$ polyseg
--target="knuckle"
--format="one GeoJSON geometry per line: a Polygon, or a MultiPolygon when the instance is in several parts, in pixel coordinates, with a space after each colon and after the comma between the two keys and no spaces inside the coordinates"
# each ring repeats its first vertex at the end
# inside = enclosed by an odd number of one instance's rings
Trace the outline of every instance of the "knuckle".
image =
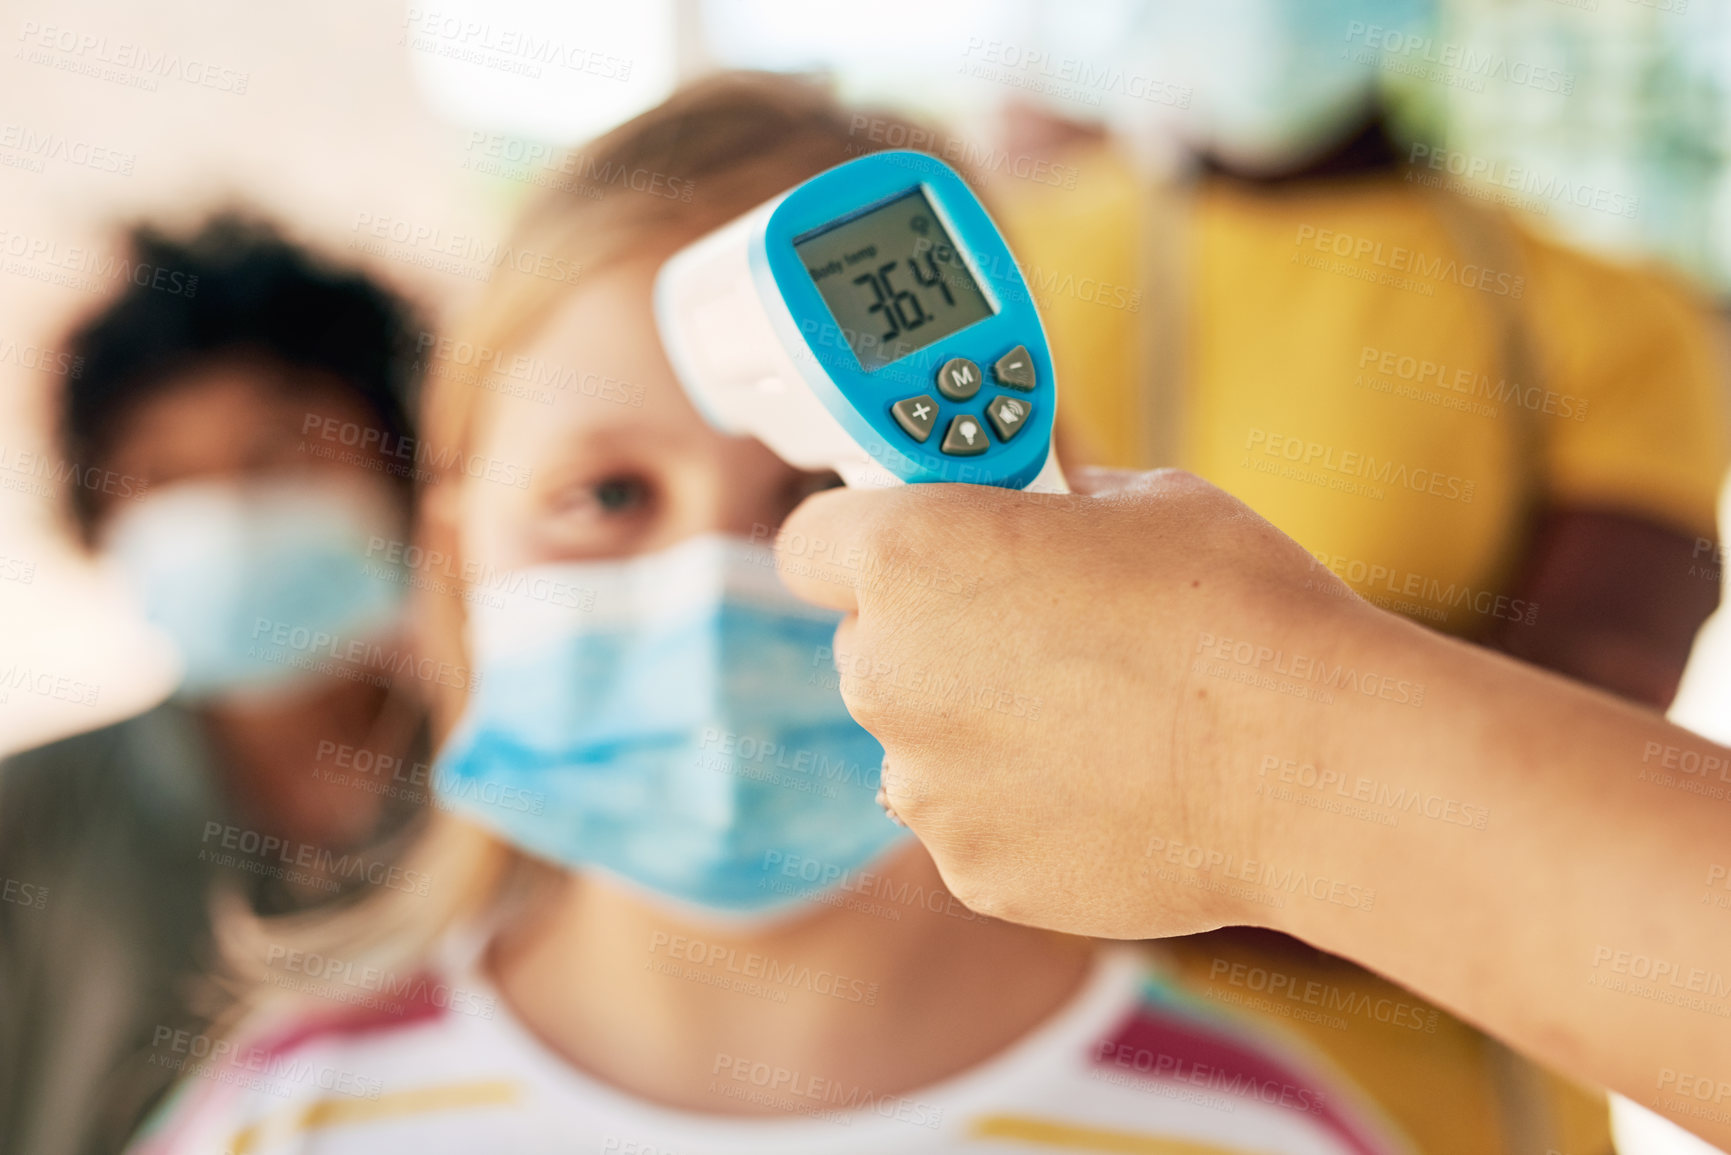
{"type": "Polygon", "coordinates": [[[917,771],[911,773],[899,762],[891,758],[886,763],[882,778],[882,783],[885,793],[898,815],[909,822],[921,822],[932,818],[932,799],[917,771]]]}
{"type": "Polygon", "coordinates": [[[875,735],[891,720],[890,707],[884,696],[872,682],[868,672],[857,669],[850,663],[838,670],[838,683],[843,703],[857,723],[875,735]]]}
{"type": "Polygon", "coordinates": [[[995,889],[971,872],[960,872],[954,877],[945,877],[946,884],[956,899],[969,909],[981,914],[995,917],[999,914],[1000,896],[995,889]]]}
{"type": "Polygon", "coordinates": [[[903,583],[904,575],[916,571],[927,556],[927,551],[916,532],[904,527],[897,527],[875,537],[867,562],[866,572],[862,576],[862,585],[875,593],[893,592],[903,583]]]}

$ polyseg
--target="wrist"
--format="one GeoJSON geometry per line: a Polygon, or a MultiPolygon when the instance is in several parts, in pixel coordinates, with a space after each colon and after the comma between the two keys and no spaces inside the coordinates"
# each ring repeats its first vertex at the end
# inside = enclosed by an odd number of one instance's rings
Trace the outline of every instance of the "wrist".
{"type": "Polygon", "coordinates": [[[1498,800],[1479,783],[1475,771],[1482,719],[1458,713],[1459,656],[1470,648],[1390,613],[1357,602],[1332,624],[1331,668],[1333,701],[1317,705],[1310,726],[1302,728],[1304,761],[1296,771],[1282,766],[1284,803],[1265,808],[1256,836],[1315,888],[1280,907],[1268,925],[1325,949],[1351,954],[1373,924],[1385,930],[1408,904],[1416,886],[1422,891],[1453,868],[1464,838],[1484,840],[1483,820],[1498,800]]]}
{"type": "Polygon", "coordinates": [[[1408,634],[1429,637],[1414,626],[1353,599],[1308,606],[1254,640],[1233,639],[1230,651],[1216,645],[1194,663],[1188,692],[1202,718],[1192,750],[1195,807],[1213,904],[1208,916],[1222,924],[1259,926],[1300,935],[1317,921],[1374,910],[1378,886],[1364,866],[1387,831],[1375,820],[1375,777],[1362,751],[1376,751],[1391,727],[1416,726],[1427,690],[1408,634]]]}

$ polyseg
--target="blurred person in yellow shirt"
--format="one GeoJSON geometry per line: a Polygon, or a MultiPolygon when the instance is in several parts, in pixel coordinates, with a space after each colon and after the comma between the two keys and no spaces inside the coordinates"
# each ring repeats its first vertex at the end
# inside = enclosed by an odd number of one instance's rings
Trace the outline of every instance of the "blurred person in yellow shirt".
{"type": "MultiPolygon", "coordinates": [[[[1004,181],[993,191],[1050,331],[1073,456],[1121,466],[1180,465],[1231,491],[1290,534],[1363,597],[1422,622],[1657,706],[1673,695],[1694,633],[1717,603],[1711,547],[1715,490],[1727,463],[1719,365],[1700,302],[1676,279],[1659,270],[1615,265],[1542,238],[1491,202],[1512,174],[1467,186],[1450,176],[1472,160],[1438,143],[1397,144],[1384,116],[1382,76],[1392,71],[1444,81],[1480,66],[1436,34],[1426,0],[1374,6],[1359,0],[1234,0],[1202,6],[1154,0],[1134,8],[1118,44],[1129,73],[1160,78],[1162,132],[1143,121],[1140,132],[1182,143],[1184,177],[1153,178],[1104,132],[1025,103],[1012,118],[1010,149],[1052,159],[1067,181],[1004,181]]],[[[1567,78],[1529,64],[1519,75],[1564,100],[1567,78]]],[[[1490,85],[1516,75],[1487,56],[1490,85]]],[[[1619,212],[1639,211],[1638,201],[1612,189],[1619,212]]]]}

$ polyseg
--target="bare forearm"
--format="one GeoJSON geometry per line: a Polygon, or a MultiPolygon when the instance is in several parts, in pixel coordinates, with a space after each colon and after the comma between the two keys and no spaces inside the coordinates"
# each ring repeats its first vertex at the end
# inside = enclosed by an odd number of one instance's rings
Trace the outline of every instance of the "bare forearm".
{"type": "Polygon", "coordinates": [[[1731,908],[1725,875],[1731,860],[1731,803],[1689,789],[1731,791],[1731,753],[1605,695],[1376,615],[1356,640],[1363,665],[1391,670],[1427,688],[1418,709],[1360,697],[1312,707],[1315,762],[1370,802],[1356,815],[1297,805],[1265,830],[1289,843],[1286,856],[1376,891],[1370,910],[1322,900],[1289,904],[1270,919],[1284,930],[1380,971],[1558,1067],[1618,1090],[1723,1145],[1731,1141],[1731,908]]]}

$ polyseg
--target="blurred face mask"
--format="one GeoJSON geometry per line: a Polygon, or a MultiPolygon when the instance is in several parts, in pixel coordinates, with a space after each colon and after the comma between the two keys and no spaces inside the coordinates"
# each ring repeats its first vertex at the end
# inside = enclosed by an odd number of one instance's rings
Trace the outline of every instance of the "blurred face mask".
{"type": "Polygon", "coordinates": [[[1432,0],[1114,0],[1090,20],[1076,20],[1072,5],[1046,0],[1040,7],[1039,41],[1057,54],[1117,69],[1161,94],[1159,100],[1128,100],[1108,92],[1103,114],[1133,136],[1147,131],[1178,138],[1192,151],[1210,153],[1235,169],[1268,175],[1297,167],[1330,148],[1374,108],[1378,95],[1381,49],[1372,43],[1368,29],[1420,35],[1433,26],[1432,0]]]}
{"type": "Polygon", "coordinates": [[[1275,171],[1296,165],[1325,149],[1374,105],[1377,68],[1362,43],[1349,40],[1350,30],[1368,7],[1360,0],[1213,0],[1206,4],[1162,4],[1173,38],[1190,46],[1196,82],[1194,107],[1200,139],[1196,143],[1228,164],[1252,171],[1275,171]]]}
{"type": "Polygon", "coordinates": [[[184,664],[179,695],[190,698],[273,693],[295,688],[311,678],[307,668],[350,641],[375,639],[398,622],[404,589],[398,567],[369,558],[369,549],[401,534],[401,516],[393,500],[378,487],[296,477],[241,481],[188,481],[163,487],[119,512],[103,538],[104,550],[134,593],[146,617],[170,637],[184,664]]]}
{"type": "Polygon", "coordinates": [[[442,804],[467,815],[531,853],[567,867],[600,869],[693,916],[747,923],[782,917],[908,836],[875,803],[883,749],[848,713],[835,684],[830,649],[839,615],[799,602],[780,585],[769,548],[713,534],[627,561],[547,565],[507,575],[500,596],[470,604],[469,643],[480,686],[434,768],[442,804]]]}

